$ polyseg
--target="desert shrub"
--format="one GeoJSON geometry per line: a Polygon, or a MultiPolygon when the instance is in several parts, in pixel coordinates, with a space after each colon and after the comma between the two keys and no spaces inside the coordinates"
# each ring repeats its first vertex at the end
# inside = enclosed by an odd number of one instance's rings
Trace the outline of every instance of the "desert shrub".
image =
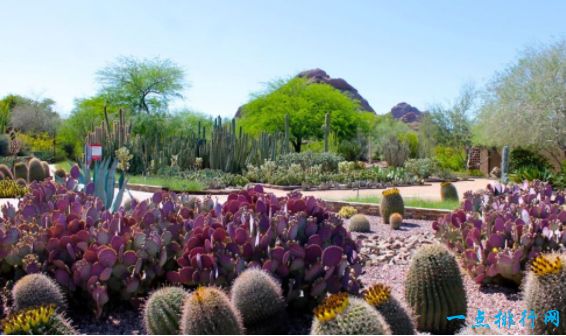
{"type": "Polygon", "coordinates": [[[342,156],[334,153],[326,152],[321,153],[305,152],[299,153],[292,153],[281,155],[276,161],[276,166],[288,167],[292,164],[298,164],[304,169],[317,165],[321,166],[323,172],[336,172],[338,168],[338,163],[344,160],[342,156]]]}
{"type": "Polygon", "coordinates": [[[362,145],[358,140],[357,142],[355,138],[351,140],[342,140],[338,146],[337,151],[345,160],[350,161],[355,161],[360,159],[364,156],[362,150],[362,145]]]}
{"type": "Polygon", "coordinates": [[[404,166],[406,171],[409,173],[424,179],[430,177],[438,172],[438,165],[436,161],[430,158],[424,158],[420,159],[410,159],[405,162],[404,166]]]}
{"type": "Polygon", "coordinates": [[[519,147],[520,148],[515,148],[510,152],[509,170],[513,171],[521,169],[528,167],[533,167],[542,170],[550,168],[548,160],[539,154],[527,149],[519,147]]]}
{"type": "Polygon", "coordinates": [[[458,149],[453,147],[441,146],[436,146],[434,149],[434,157],[437,162],[441,168],[448,169],[454,171],[460,170],[464,168],[466,164],[466,154],[464,149],[458,149]]]}
{"type": "Polygon", "coordinates": [[[463,266],[478,283],[502,282],[521,283],[527,264],[542,251],[552,251],[560,248],[566,236],[563,228],[566,224],[565,191],[553,190],[550,184],[539,182],[532,182],[515,185],[503,186],[499,184],[491,185],[483,192],[473,194],[469,192],[465,194],[461,207],[433,223],[433,228],[436,232],[437,237],[459,256],[463,266]]]}
{"type": "Polygon", "coordinates": [[[410,150],[409,146],[404,142],[400,140],[397,136],[391,136],[384,140],[380,147],[383,159],[391,166],[396,167],[402,167],[407,159],[409,158],[410,150]]]}

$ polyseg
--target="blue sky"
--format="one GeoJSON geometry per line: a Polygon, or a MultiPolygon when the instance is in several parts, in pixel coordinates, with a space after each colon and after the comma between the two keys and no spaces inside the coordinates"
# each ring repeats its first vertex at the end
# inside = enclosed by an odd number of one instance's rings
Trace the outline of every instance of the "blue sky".
{"type": "Polygon", "coordinates": [[[366,98],[378,113],[385,113],[398,102],[405,101],[423,110],[432,103],[454,100],[463,84],[470,81],[480,85],[513,61],[524,47],[538,43],[548,43],[566,35],[566,1],[310,1],[296,0],[274,1],[106,1],[5,1],[0,6],[0,96],[11,93],[56,99],[59,111],[66,115],[72,108],[74,99],[95,94],[98,88],[95,79],[95,72],[120,56],[171,58],[184,69],[191,87],[185,91],[185,99],[175,104],[213,115],[232,116],[239,105],[247,101],[250,93],[261,89],[264,82],[277,78],[293,75],[302,70],[319,67],[334,77],[343,77],[366,98]]]}

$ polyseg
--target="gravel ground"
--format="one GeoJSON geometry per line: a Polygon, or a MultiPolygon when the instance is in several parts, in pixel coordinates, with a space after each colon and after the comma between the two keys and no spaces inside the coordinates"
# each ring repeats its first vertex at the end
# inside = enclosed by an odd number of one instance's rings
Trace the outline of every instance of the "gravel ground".
{"type": "MultiPolygon", "coordinates": [[[[381,217],[368,216],[372,232],[361,234],[352,234],[362,241],[362,256],[366,261],[362,281],[365,286],[380,282],[390,285],[393,293],[404,305],[404,284],[405,274],[408,270],[410,257],[419,246],[436,242],[431,227],[431,221],[415,220],[407,219],[400,230],[391,230],[388,225],[383,224],[381,217]],[[389,255],[393,256],[383,258],[389,255]]],[[[485,322],[491,324],[491,333],[510,334],[520,334],[529,333],[518,323],[525,306],[518,289],[514,289],[497,286],[479,286],[461,269],[466,289],[468,304],[468,312],[467,321],[469,325],[474,325],[478,309],[484,310],[486,318],[485,322]],[[500,310],[504,312],[512,311],[515,324],[511,329],[498,329],[494,324],[495,320],[494,316],[500,310]]]]}

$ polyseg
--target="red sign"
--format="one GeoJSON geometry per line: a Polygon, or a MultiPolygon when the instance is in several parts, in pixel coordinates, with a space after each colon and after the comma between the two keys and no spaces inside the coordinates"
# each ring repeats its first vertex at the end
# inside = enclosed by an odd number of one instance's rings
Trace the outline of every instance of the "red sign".
{"type": "Polygon", "coordinates": [[[91,158],[93,161],[98,161],[102,159],[102,146],[98,144],[90,144],[90,148],[91,158]]]}

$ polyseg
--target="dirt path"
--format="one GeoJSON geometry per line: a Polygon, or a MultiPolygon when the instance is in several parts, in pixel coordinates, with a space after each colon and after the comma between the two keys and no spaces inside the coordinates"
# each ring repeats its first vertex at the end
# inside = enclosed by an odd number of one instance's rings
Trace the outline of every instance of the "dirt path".
{"type": "MultiPolygon", "coordinates": [[[[420,186],[399,187],[402,196],[406,198],[416,198],[414,197],[433,200],[440,200],[440,182],[435,182],[420,186]]],[[[343,200],[352,197],[356,197],[358,194],[358,190],[329,190],[325,191],[304,191],[303,195],[310,195],[327,200],[343,200]]],[[[475,191],[476,190],[485,188],[488,183],[493,183],[493,180],[483,178],[479,178],[471,181],[462,181],[454,183],[458,191],[458,193],[462,198],[463,193],[469,190],[475,191]]],[[[378,189],[359,189],[359,197],[370,196],[380,194],[382,190],[378,189]]],[[[280,196],[286,195],[287,191],[266,188],[266,190],[280,196]]]]}

